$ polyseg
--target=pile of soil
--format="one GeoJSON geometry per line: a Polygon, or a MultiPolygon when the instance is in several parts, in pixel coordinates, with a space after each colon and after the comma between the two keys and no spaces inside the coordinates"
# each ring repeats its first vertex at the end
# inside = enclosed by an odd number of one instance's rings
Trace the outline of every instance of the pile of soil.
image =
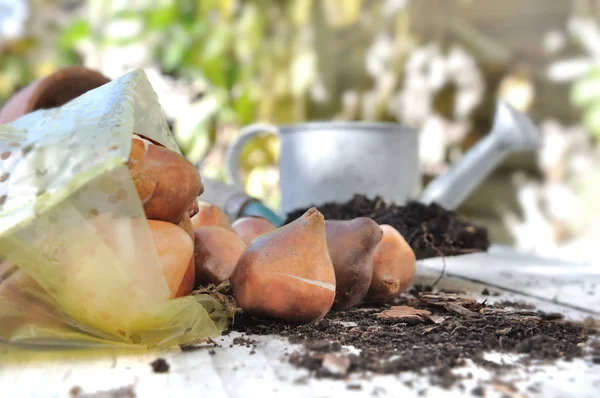
{"type": "MultiPolygon", "coordinates": [[[[341,312],[332,311],[324,319],[310,325],[292,325],[245,315],[237,316],[232,329],[250,335],[274,335],[287,336],[290,342],[303,344],[304,349],[290,355],[289,361],[297,366],[311,370],[318,377],[344,378],[349,373],[369,371],[380,374],[394,374],[406,371],[426,372],[431,378],[432,384],[449,387],[460,379],[451,370],[464,364],[466,359],[497,373],[512,366],[488,361],[484,358],[483,353],[492,350],[506,353],[525,354],[520,361],[570,359],[587,355],[583,344],[595,331],[584,326],[563,320],[561,314],[551,314],[531,309],[518,303],[504,302],[492,305],[478,302],[468,296],[444,293],[433,293],[419,286],[388,304],[367,304],[341,312]],[[358,354],[345,354],[341,347],[348,345],[360,349],[358,354]]],[[[591,353],[593,362],[599,354],[591,353]]]]}
{"type": "MultiPolygon", "coordinates": [[[[448,256],[474,252],[487,251],[490,244],[487,230],[474,224],[465,218],[434,203],[429,205],[412,201],[403,206],[387,203],[381,196],[370,199],[363,195],[356,195],[346,203],[329,203],[319,206],[315,206],[328,220],[349,220],[359,217],[368,217],[380,224],[387,224],[392,226],[400,232],[413,249],[418,259],[440,256],[448,256]]],[[[296,210],[287,214],[286,224],[300,217],[309,208],[296,210]]]]}

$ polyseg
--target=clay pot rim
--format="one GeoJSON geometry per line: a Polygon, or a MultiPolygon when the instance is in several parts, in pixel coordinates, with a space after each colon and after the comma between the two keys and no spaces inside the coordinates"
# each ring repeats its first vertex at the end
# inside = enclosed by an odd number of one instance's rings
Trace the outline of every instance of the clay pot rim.
{"type": "Polygon", "coordinates": [[[84,77],[90,81],[102,82],[98,87],[111,81],[108,77],[97,71],[83,66],[74,65],[62,68],[54,72],[31,83],[33,90],[30,97],[27,101],[25,109],[27,113],[34,111],[41,98],[42,98],[55,87],[59,87],[68,81],[82,77],[84,77]]]}

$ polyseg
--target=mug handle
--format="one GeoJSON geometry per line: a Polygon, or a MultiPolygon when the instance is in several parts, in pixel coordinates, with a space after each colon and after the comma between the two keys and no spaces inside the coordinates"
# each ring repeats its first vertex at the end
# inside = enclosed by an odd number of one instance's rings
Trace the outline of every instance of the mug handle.
{"type": "Polygon", "coordinates": [[[257,123],[245,127],[241,129],[240,135],[229,147],[226,153],[225,161],[226,171],[229,179],[233,182],[235,186],[241,189],[244,189],[244,183],[239,175],[240,163],[240,156],[245,145],[253,138],[264,132],[279,135],[279,129],[277,126],[270,124],[257,123]]]}

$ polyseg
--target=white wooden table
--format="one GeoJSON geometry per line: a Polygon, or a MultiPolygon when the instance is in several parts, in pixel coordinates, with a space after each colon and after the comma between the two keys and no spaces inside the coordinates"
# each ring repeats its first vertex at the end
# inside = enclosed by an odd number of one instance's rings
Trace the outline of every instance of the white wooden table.
{"type": "MultiPolygon", "coordinates": [[[[470,363],[455,373],[473,373],[473,378],[462,381],[465,390],[454,387],[448,390],[430,386],[426,377],[407,372],[392,376],[352,375],[346,381],[309,378],[306,370],[296,368],[286,362],[286,355],[300,348],[280,337],[266,336],[250,336],[258,343],[252,354],[250,348],[230,344],[239,332],[215,339],[220,347],[183,352],[178,348],[161,352],[126,353],[102,352],[93,358],[71,350],[50,353],[33,350],[15,357],[12,348],[0,344],[0,398],[25,397],[179,397],[287,397],[418,397],[443,397],[470,396],[474,387],[483,386],[486,397],[600,397],[600,365],[593,365],[589,359],[578,359],[571,362],[559,361],[552,365],[529,366],[526,374],[521,366],[501,376],[501,380],[511,382],[519,388],[518,392],[508,390],[495,375],[470,363]],[[171,367],[168,373],[153,373],[150,363],[159,357],[164,358],[171,367]]],[[[441,288],[462,290],[480,300],[485,298],[480,294],[486,288],[501,295],[484,297],[490,302],[503,300],[520,301],[533,304],[541,310],[564,313],[568,319],[581,320],[591,317],[600,318],[600,267],[589,264],[571,264],[519,255],[507,249],[493,248],[489,253],[467,255],[446,259],[446,277],[437,285],[441,288]]],[[[431,283],[438,277],[442,264],[441,259],[431,259],[420,262],[416,283],[431,283]]],[[[488,358],[494,361],[515,362],[518,356],[490,352],[488,358]]]]}

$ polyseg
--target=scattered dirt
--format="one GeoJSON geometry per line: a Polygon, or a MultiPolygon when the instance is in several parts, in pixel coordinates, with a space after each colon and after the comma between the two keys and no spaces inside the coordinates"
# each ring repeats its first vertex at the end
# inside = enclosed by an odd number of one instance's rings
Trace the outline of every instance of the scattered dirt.
{"type": "Polygon", "coordinates": [[[242,346],[247,348],[254,349],[257,347],[257,342],[256,340],[241,337],[237,337],[232,340],[233,345],[235,345],[242,346]]]}
{"type": "MultiPolygon", "coordinates": [[[[463,365],[467,359],[498,374],[505,370],[510,369],[512,365],[490,362],[484,358],[483,353],[492,350],[506,353],[523,354],[523,364],[533,360],[552,361],[561,358],[568,360],[586,355],[582,345],[594,331],[584,326],[562,320],[560,314],[549,314],[529,308],[519,303],[506,302],[491,305],[477,301],[467,296],[453,293],[432,293],[425,287],[420,287],[386,304],[364,304],[349,310],[329,313],[324,319],[310,325],[290,325],[266,319],[255,318],[244,314],[236,317],[233,329],[251,335],[275,335],[286,336],[290,342],[302,344],[304,349],[290,355],[290,362],[297,366],[311,370],[318,377],[343,378],[348,374],[368,371],[380,374],[388,374],[412,371],[427,373],[432,384],[448,387],[462,379],[452,371],[463,365]],[[345,351],[343,346],[355,346],[359,353],[345,351]]],[[[474,389],[473,394],[481,393],[481,389],[474,389]]],[[[594,351],[592,358],[599,355],[594,351]]]]}
{"type": "MultiPolygon", "coordinates": [[[[209,355],[215,355],[216,353],[215,348],[222,348],[222,346],[218,344],[212,339],[207,339],[206,343],[205,341],[198,344],[185,344],[179,346],[182,351],[195,351],[199,350],[208,349],[209,355]]],[[[234,345],[249,348],[250,350],[250,354],[255,354],[255,350],[257,347],[257,341],[252,339],[241,337],[235,337],[229,347],[229,348],[233,348],[234,345]]]]}
{"type": "Polygon", "coordinates": [[[592,353],[591,351],[592,358],[592,362],[595,364],[600,364],[600,340],[596,340],[592,346],[592,353]]]}
{"type": "MultiPolygon", "coordinates": [[[[286,337],[291,343],[301,344],[303,348],[286,357],[296,366],[310,370],[313,376],[342,379],[353,373],[395,374],[410,371],[428,375],[430,384],[447,388],[455,385],[467,392],[462,380],[471,376],[462,376],[454,372],[454,368],[463,367],[469,359],[497,376],[517,365],[493,362],[485,358],[484,353],[494,351],[511,354],[525,364],[536,362],[551,362],[558,359],[571,360],[578,357],[589,357],[590,362],[600,361],[600,345],[588,352],[584,344],[599,328],[566,321],[561,314],[545,313],[525,303],[504,301],[496,304],[478,301],[462,292],[433,290],[432,286],[415,285],[406,293],[388,302],[366,302],[346,311],[331,311],[323,320],[307,325],[292,325],[268,319],[253,317],[243,313],[236,315],[231,330],[245,333],[247,337],[234,339],[231,345],[246,346],[254,352],[256,344],[251,335],[276,335],[286,337]],[[347,350],[348,345],[358,350],[347,350]]],[[[347,220],[359,217],[369,217],[379,223],[392,225],[404,236],[419,258],[453,255],[487,250],[489,246],[487,230],[477,226],[453,212],[448,211],[435,204],[429,205],[411,202],[404,206],[387,204],[380,198],[371,199],[357,195],[345,204],[330,203],[318,207],[327,219],[347,220]]],[[[307,209],[300,209],[289,214],[286,224],[300,217],[307,209]]],[[[469,391],[476,396],[484,396],[486,392],[481,385],[469,391]]],[[[497,382],[494,388],[507,392],[514,387],[497,382]]],[[[486,296],[500,295],[486,289],[481,293],[486,296]]],[[[348,384],[347,388],[360,388],[359,384],[348,384]]],[[[221,289],[222,295],[227,296],[226,290],[221,289]]]]}
{"type": "MultiPolygon", "coordinates": [[[[337,220],[349,220],[358,217],[368,217],[380,224],[389,224],[398,230],[412,247],[418,259],[440,256],[448,256],[473,252],[487,251],[490,244],[486,229],[475,225],[463,217],[454,212],[446,210],[437,204],[425,205],[418,202],[409,202],[404,206],[386,203],[383,198],[377,197],[370,199],[363,195],[355,195],[351,200],[345,203],[328,203],[316,207],[322,212],[326,219],[337,220]]],[[[299,209],[287,214],[286,224],[300,217],[307,209],[299,209]]]]}
{"type": "Polygon", "coordinates": [[[165,359],[161,358],[158,358],[150,364],[152,368],[155,373],[165,373],[169,372],[170,367],[168,363],[165,359]]]}
{"type": "Polygon", "coordinates": [[[494,297],[500,296],[500,293],[498,292],[490,292],[488,288],[484,288],[484,289],[481,293],[482,295],[487,296],[496,296],[494,297]]]}
{"type": "Polygon", "coordinates": [[[477,386],[471,391],[472,395],[479,397],[484,397],[485,395],[485,391],[483,387],[481,386],[477,386]]]}

